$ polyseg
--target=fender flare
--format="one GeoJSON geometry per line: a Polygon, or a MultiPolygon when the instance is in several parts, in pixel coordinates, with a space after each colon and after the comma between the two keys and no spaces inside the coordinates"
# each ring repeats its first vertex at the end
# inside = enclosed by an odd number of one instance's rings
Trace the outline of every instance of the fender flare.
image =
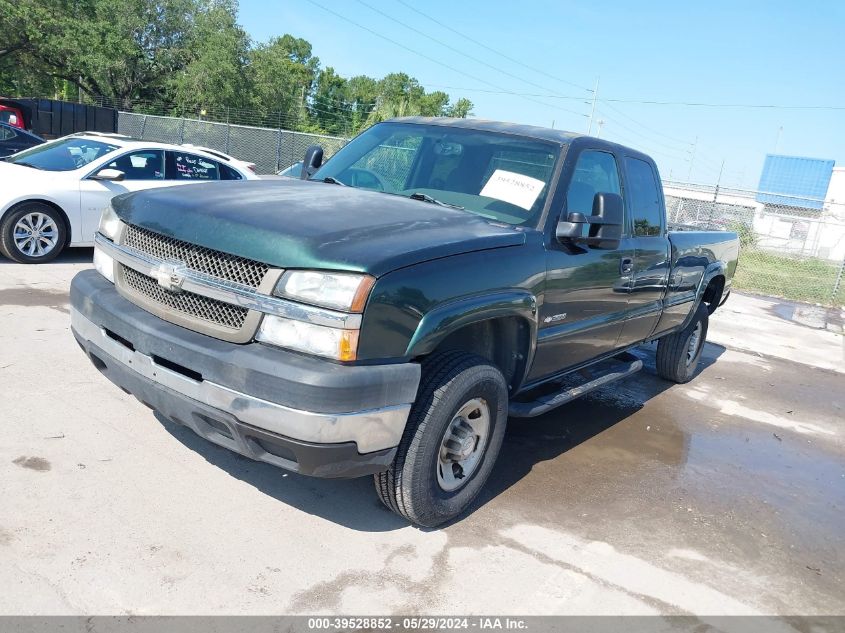
{"type": "Polygon", "coordinates": [[[430,353],[448,336],[466,326],[493,319],[507,317],[516,317],[522,319],[529,327],[529,345],[525,361],[525,373],[530,368],[536,345],[537,327],[537,299],[531,292],[521,289],[510,289],[464,297],[437,305],[423,316],[406,349],[406,357],[416,357],[430,353]]]}
{"type": "Polygon", "coordinates": [[[703,273],[696,293],[697,299],[700,299],[712,279],[719,275],[723,275],[727,281],[726,268],[725,263],[718,261],[708,265],[703,273]]]}
{"type": "Polygon", "coordinates": [[[711,280],[718,275],[723,275],[727,281],[726,269],[725,265],[721,260],[708,265],[703,273],[697,289],[692,309],[681,325],[678,329],[681,330],[688,326],[695,315],[704,293],[711,280]]]}

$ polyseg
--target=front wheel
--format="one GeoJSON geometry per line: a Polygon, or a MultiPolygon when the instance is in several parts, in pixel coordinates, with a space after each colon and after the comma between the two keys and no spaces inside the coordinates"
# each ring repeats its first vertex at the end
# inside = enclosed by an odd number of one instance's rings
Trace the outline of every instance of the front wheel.
{"type": "Polygon", "coordinates": [[[691,321],[684,329],[659,339],[656,357],[656,366],[658,375],[663,378],[678,383],[686,383],[693,377],[697,368],[706,338],[709,320],[708,307],[703,303],[699,303],[691,321]]]}
{"type": "Polygon", "coordinates": [[[489,477],[502,443],[507,421],[508,396],[506,382],[501,372],[486,360],[478,356],[462,352],[448,352],[423,360],[420,388],[394,461],[388,470],[375,476],[375,486],[380,499],[390,509],[419,526],[434,527],[455,518],[470,505],[489,477]]]}
{"type": "Polygon", "coordinates": [[[52,260],[63,250],[66,240],[66,227],[60,213],[54,208],[42,203],[30,202],[21,205],[7,213],[0,226],[0,251],[10,259],[20,263],[44,263],[52,260]]]}

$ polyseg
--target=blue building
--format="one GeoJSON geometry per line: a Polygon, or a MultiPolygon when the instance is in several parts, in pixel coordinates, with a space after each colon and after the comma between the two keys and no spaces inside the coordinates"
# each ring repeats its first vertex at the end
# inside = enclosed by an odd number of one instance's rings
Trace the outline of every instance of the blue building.
{"type": "Polygon", "coordinates": [[[758,188],[757,201],[769,205],[778,205],[804,209],[822,210],[824,199],[828,190],[835,161],[829,160],[769,154],[766,157],[758,188]]]}

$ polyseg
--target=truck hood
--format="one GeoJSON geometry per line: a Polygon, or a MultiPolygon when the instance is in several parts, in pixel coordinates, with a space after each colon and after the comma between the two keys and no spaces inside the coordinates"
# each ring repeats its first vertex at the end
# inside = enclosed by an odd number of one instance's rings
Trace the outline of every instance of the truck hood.
{"type": "Polygon", "coordinates": [[[508,225],[493,222],[468,212],[387,194],[323,183],[289,179],[261,181],[220,182],[152,190],[119,196],[113,199],[114,210],[122,220],[180,240],[259,261],[281,268],[309,268],[366,272],[375,276],[420,262],[466,252],[523,244],[525,233],[508,225]]]}

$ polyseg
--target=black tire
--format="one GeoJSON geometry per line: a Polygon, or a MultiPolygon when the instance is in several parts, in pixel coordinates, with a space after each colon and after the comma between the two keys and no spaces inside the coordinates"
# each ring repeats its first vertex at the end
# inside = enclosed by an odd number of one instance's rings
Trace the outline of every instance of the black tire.
{"type": "Polygon", "coordinates": [[[698,304],[691,322],[682,330],[659,339],[656,357],[656,366],[658,375],[663,378],[678,383],[685,383],[691,380],[695,374],[705,342],[708,328],[709,316],[707,305],[702,302],[698,304]],[[698,329],[698,344],[694,350],[690,350],[690,343],[693,336],[698,329]]]}
{"type": "Polygon", "coordinates": [[[388,470],[374,476],[377,493],[387,507],[418,526],[434,527],[457,517],[470,505],[489,477],[502,443],[507,422],[508,399],[507,384],[501,372],[483,357],[453,350],[423,360],[421,384],[394,461],[388,470]],[[482,399],[489,410],[489,424],[485,443],[476,466],[461,487],[450,492],[443,489],[438,480],[438,466],[442,440],[458,411],[471,399],[482,399]]]}
{"type": "MultiPolygon", "coordinates": [[[[38,202],[24,202],[11,210],[7,213],[0,224],[0,252],[8,258],[19,263],[32,264],[46,263],[56,258],[63,250],[67,242],[67,228],[62,214],[51,206],[38,202]],[[56,230],[50,232],[54,241],[52,247],[42,255],[25,253],[16,245],[13,234],[15,227],[21,219],[32,214],[41,214],[49,218],[56,230]]],[[[39,242],[42,249],[49,240],[45,239],[39,242]]]]}

